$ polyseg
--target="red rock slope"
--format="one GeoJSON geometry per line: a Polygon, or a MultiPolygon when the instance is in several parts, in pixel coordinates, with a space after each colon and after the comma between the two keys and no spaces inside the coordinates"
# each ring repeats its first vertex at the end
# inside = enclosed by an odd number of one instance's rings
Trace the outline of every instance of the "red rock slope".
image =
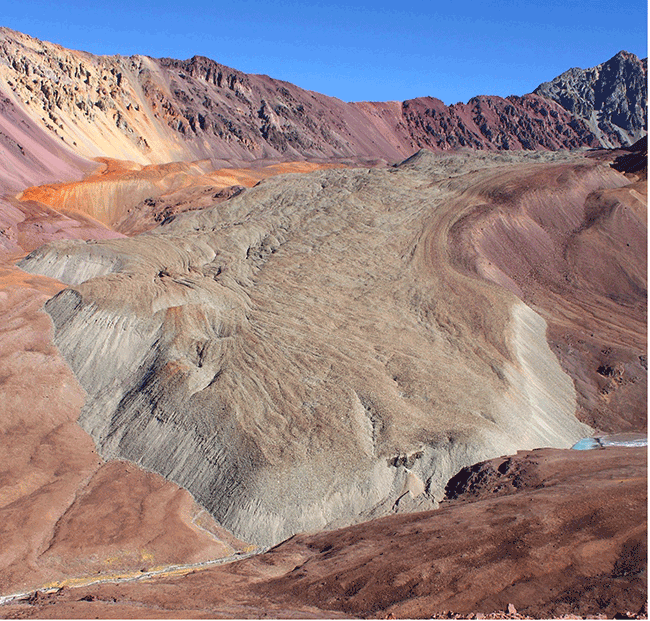
{"type": "Polygon", "coordinates": [[[388,517],[336,531],[299,535],[254,559],[177,576],[164,576],[144,582],[104,584],[26,596],[0,609],[0,614],[7,617],[68,618],[212,618],[309,617],[416,618],[472,618],[476,612],[498,618],[550,618],[647,617],[646,597],[647,511],[647,461],[645,449],[610,448],[585,452],[543,449],[485,463],[484,493],[478,490],[471,501],[461,499],[444,504],[438,511],[388,517]],[[502,491],[492,494],[491,487],[502,485],[502,491]]]}
{"type": "Polygon", "coordinates": [[[0,32],[0,87],[11,101],[39,127],[43,134],[84,158],[103,156],[149,164],[180,160],[191,161],[207,158],[238,163],[264,158],[287,160],[305,158],[379,158],[393,162],[403,159],[424,146],[436,150],[464,146],[481,149],[550,149],[600,145],[585,123],[554,102],[535,95],[520,97],[477,97],[466,103],[448,107],[431,97],[403,102],[349,104],[266,76],[248,75],[199,56],[185,61],[142,57],[102,57],[66,49],[4,28],[0,32]]]}

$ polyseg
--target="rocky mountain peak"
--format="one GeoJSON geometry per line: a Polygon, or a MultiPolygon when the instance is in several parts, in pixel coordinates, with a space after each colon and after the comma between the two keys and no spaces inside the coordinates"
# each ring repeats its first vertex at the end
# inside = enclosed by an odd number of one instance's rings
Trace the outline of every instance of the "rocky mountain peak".
{"type": "Polygon", "coordinates": [[[227,88],[234,90],[237,83],[245,85],[250,87],[248,76],[244,73],[221,64],[204,56],[196,55],[186,61],[169,58],[157,59],[162,66],[176,71],[182,79],[189,77],[197,79],[201,79],[211,84],[220,88],[227,88]]]}
{"type": "Polygon", "coordinates": [[[588,69],[572,68],[549,82],[545,82],[535,89],[534,94],[555,101],[572,114],[586,122],[603,146],[611,147],[632,144],[642,137],[647,130],[647,59],[641,60],[635,55],[626,51],[619,51],[616,55],[606,62],[588,69]]]}

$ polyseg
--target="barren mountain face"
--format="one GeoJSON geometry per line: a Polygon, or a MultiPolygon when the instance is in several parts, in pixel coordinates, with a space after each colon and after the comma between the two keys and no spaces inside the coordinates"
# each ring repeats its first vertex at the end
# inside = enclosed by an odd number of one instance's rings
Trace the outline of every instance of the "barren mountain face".
{"type": "Polygon", "coordinates": [[[401,102],[350,104],[264,76],[248,75],[199,56],[186,61],[141,57],[101,57],[69,50],[3,28],[0,34],[0,89],[5,95],[6,106],[13,106],[29,118],[53,146],[47,148],[53,153],[63,148],[83,158],[105,156],[147,164],[207,159],[238,164],[258,159],[363,158],[396,162],[424,147],[438,151],[463,146],[484,150],[507,149],[550,149],[600,146],[626,144],[643,128],[638,112],[645,106],[645,73],[640,73],[636,57],[626,55],[627,73],[616,78],[616,94],[623,79],[630,89],[624,96],[605,94],[617,103],[597,108],[600,122],[618,124],[629,108],[633,126],[621,134],[600,131],[580,109],[567,111],[564,99],[558,100],[557,90],[521,97],[476,97],[466,104],[447,106],[430,96],[401,102]],[[627,81],[629,71],[635,75],[627,81]]]}
{"type": "Polygon", "coordinates": [[[647,131],[647,59],[639,60],[635,55],[622,51],[608,61],[592,68],[584,70],[576,68],[570,69],[551,81],[541,84],[533,93],[555,101],[579,119],[585,121],[602,146],[609,147],[632,144],[641,138],[647,131]]]}
{"type": "MultiPolygon", "coordinates": [[[[535,94],[505,98],[482,96],[447,107],[432,96],[401,102],[369,102],[347,103],[264,76],[248,75],[199,56],[186,61],[142,57],[103,57],[66,49],[2,27],[0,31],[0,132],[6,164],[0,170],[0,188],[11,193],[48,182],[77,181],[85,174],[95,173],[91,183],[25,194],[20,204],[0,198],[0,252],[7,255],[33,250],[42,218],[48,219],[48,233],[42,241],[72,236],[84,239],[114,236],[83,217],[89,216],[111,226],[141,202],[190,187],[214,185],[205,175],[215,168],[303,160],[351,165],[383,165],[403,160],[423,147],[433,151],[466,148],[481,150],[551,150],[628,144],[644,132],[647,78],[643,63],[632,55],[621,53],[603,65],[589,71],[572,70],[535,94]],[[102,169],[110,157],[123,171],[102,169]],[[584,90],[584,105],[571,103],[584,90]]],[[[120,225],[125,232],[139,232],[159,223],[154,213],[147,224],[136,222],[137,216],[120,225]]],[[[171,201],[173,212],[186,199],[171,201]]]]}

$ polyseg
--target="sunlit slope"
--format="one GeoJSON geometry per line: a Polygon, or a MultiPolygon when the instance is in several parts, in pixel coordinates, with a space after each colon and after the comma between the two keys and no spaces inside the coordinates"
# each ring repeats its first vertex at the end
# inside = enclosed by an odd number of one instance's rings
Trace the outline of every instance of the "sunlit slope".
{"type": "MultiPolygon", "coordinates": [[[[249,75],[197,55],[189,60],[155,59],[143,56],[98,56],[68,49],[4,28],[0,30],[0,89],[8,102],[40,129],[42,137],[83,158],[107,157],[149,164],[210,159],[214,166],[236,165],[262,159],[278,161],[361,158],[394,163],[424,147],[434,150],[465,148],[484,150],[550,150],[600,146],[599,139],[589,123],[550,99],[533,94],[505,98],[483,95],[449,106],[431,96],[400,102],[370,102],[348,103],[263,75],[249,75]]],[[[639,78],[627,84],[625,75],[621,76],[623,100],[646,101],[641,60],[627,55],[639,78]]],[[[607,137],[607,145],[628,144],[627,133],[607,137]]]]}
{"type": "Polygon", "coordinates": [[[32,201],[63,213],[85,214],[112,228],[131,234],[152,228],[165,218],[187,210],[194,210],[211,206],[230,194],[222,192],[231,188],[240,191],[246,187],[252,187],[262,179],[279,174],[307,172],[319,169],[336,167],[336,164],[321,164],[305,162],[289,162],[249,168],[222,168],[213,170],[209,161],[185,162],[143,165],[127,161],[98,158],[99,171],[78,181],[30,187],[18,194],[17,199],[22,202],[32,201]]]}
{"type": "MultiPolygon", "coordinates": [[[[564,373],[546,341],[546,322],[510,291],[476,276],[457,257],[457,227],[483,204],[473,189],[499,183],[505,169],[517,168],[523,188],[528,178],[555,164],[543,162],[558,157],[482,156],[437,157],[424,152],[397,168],[331,170],[296,176],[272,178],[216,207],[180,216],[146,236],[91,244],[64,242],[42,247],[20,265],[75,285],[46,304],[55,324],[56,342],[89,395],[79,420],[106,458],[125,457],[186,487],[226,528],[249,542],[271,544],[297,532],[348,523],[391,512],[435,507],[449,478],[463,466],[489,457],[538,446],[567,447],[591,430],[576,419],[576,395],[572,379],[564,373]]],[[[615,187],[627,181],[605,165],[592,163],[594,184],[615,187]]],[[[563,155],[569,170],[583,162],[563,155]]]]}

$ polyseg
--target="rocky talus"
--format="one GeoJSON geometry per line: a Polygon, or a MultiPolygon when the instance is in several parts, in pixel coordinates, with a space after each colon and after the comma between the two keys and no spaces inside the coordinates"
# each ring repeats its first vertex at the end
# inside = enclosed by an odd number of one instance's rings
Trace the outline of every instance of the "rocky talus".
{"type": "Polygon", "coordinates": [[[647,59],[641,60],[633,54],[621,51],[608,61],[589,69],[572,68],[549,82],[545,82],[535,89],[534,94],[547,98],[558,103],[577,118],[585,121],[590,129],[596,136],[601,145],[609,148],[634,143],[647,133],[647,59]]]}
{"type": "Polygon", "coordinates": [[[215,207],[183,215],[146,235],[106,242],[59,242],[41,247],[20,264],[23,269],[55,277],[73,286],[46,303],[55,327],[55,341],[89,395],[79,420],[105,458],[127,458],[187,488],[225,527],[248,542],[271,545],[296,532],[346,524],[396,511],[435,507],[449,478],[465,464],[535,446],[567,447],[591,430],[575,418],[576,394],[572,380],[562,370],[546,341],[546,322],[508,289],[476,276],[471,266],[477,247],[459,242],[466,223],[486,208],[481,192],[493,182],[496,193],[505,171],[516,169],[523,189],[542,171],[557,170],[561,192],[627,184],[624,176],[605,165],[565,156],[437,156],[423,151],[399,167],[388,169],[324,170],[301,176],[274,177],[215,207]]]}

